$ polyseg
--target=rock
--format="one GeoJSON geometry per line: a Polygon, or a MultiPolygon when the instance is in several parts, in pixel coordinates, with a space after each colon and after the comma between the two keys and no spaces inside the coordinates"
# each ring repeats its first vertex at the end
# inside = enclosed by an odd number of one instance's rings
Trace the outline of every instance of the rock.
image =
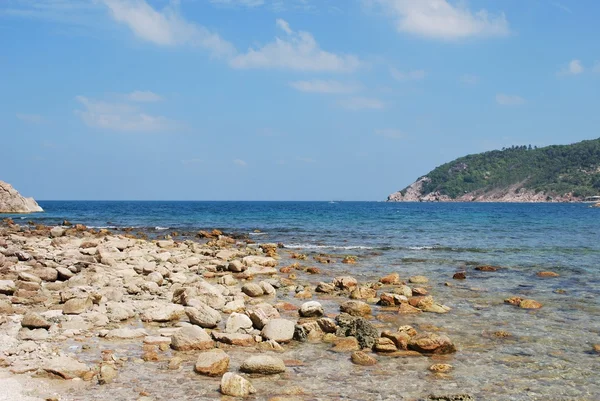
{"type": "Polygon", "coordinates": [[[320,282],[315,289],[316,292],[323,293],[331,293],[335,291],[335,287],[333,284],[322,282],[320,282]]]}
{"type": "Polygon", "coordinates": [[[356,351],[352,353],[351,358],[352,363],[363,366],[372,366],[376,364],[377,364],[377,359],[376,359],[372,356],[364,352],[360,351],[356,351]]]}
{"type": "Polygon", "coordinates": [[[371,314],[371,307],[364,302],[355,300],[351,300],[345,302],[340,305],[340,310],[353,316],[366,316],[371,314]]]}
{"type": "Polygon", "coordinates": [[[239,260],[232,260],[228,265],[228,270],[232,272],[238,273],[243,272],[247,270],[247,266],[239,260]]]}
{"type": "Polygon", "coordinates": [[[357,280],[353,277],[349,276],[342,276],[334,278],[333,283],[334,287],[335,287],[341,290],[351,290],[357,286],[358,284],[357,280]]]}
{"type": "Polygon", "coordinates": [[[433,364],[435,365],[431,365],[428,369],[433,372],[436,373],[446,373],[452,370],[453,368],[453,366],[449,364],[433,364]]]}
{"type": "Polygon", "coordinates": [[[268,375],[282,373],[286,371],[285,363],[279,358],[268,355],[255,355],[257,356],[252,356],[244,361],[240,368],[241,371],[247,373],[268,375]]]}
{"type": "Polygon", "coordinates": [[[416,307],[425,312],[436,313],[445,313],[450,312],[451,308],[441,304],[435,302],[432,296],[425,296],[423,297],[414,297],[409,300],[410,304],[416,307]]]}
{"type": "Polygon", "coordinates": [[[23,341],[43,341],[49,339],[49,332],[45,329],[41,328],[35,329],[22,328],[18,334],[18,338],[23,341]]]}
{"type": "Polygon", "coordinates": [[[196,373],[207,376],[214,377],[223,375],[229,369],[230,357],[222,350],[217,348],[200,353],[194,367],[196,373]]]}
{"type": "Polygon", "coordinates": [[[48,329],[51,327],[51,323],[49,322],[37,313],[29,312],[23,318],[21,322],[21,326],[31,329],[37,329],[39,328],[48,329]]]}
{"type": "Polygon", "coordinates": [[[413,296],[425,296],[429,293],[428,292],[425,288],[419,287],[413,287],[412,290],[413,296]]]}
{"type": "Polygon", "coordinates": [[[0,280],[0,294],[11,295],[15,294],[14,293],[17,289],[15,284],[14,281],[10,280],[0,280]]]}
{"type": "Polygon", "coordinates": [[[543,278],[553,278],[561,276],[557,273],[550,271],[542,271],[537,273],[537,276],[543,278]]]}
{"type": "Polygon", "coordinates": [[[203,328],[215,328],[222,319],[220,313],[214,309],[207,305],[201,302],[195,304],[196,307],[186,307],[185,312],[189,319],[192,324],[197,325],[203,328]]]}
{"type": "Polygon", "coordinates": [[[370,287],[366,286],[361,286],[357,287],[351,292],[350,297],[352,299],[365,299],[376,298],[377,296],[377,291],[374,289],[370,287]]]}
{"type": "Polygon", "coordinates": [[[42,279],[42,281],[51,282],[55,282],[58,278],[58,273],[56,269],[49,267],[48,268],[36,269],[35,271],[36,275],[42,279]]]}
{"type": "Polygon", "coordinates": [[[176,321],[180,319],[185,313],[185,309],[182,305],[174,304],[157,304],[146,310],[141,313],[140,318],[143,322],[163,322],[176,321]]]}
{"type": "Polygon", "coordinates": [[[409,282],[413,284],[425,284],[429,282],[428,278],[423,276],[413,276],[409,278],[409,282]]]}
{"type": "Polygon", "coordinates": [[[264,292],[260,285],[259,285],[255,283],[246,283],[242,288],[242,292],[247,295],[251,297],[258,297],[264,295],[264,292]]]}
{"type": "Polygon", "coordinates": [[[324,315],[324,311],[322,306],[319,302],[315,301],[311,301],[303,304],[300,309],[299,313],[301,317],[320,317],[324,315]]]}
{"type": "Polygon", "coordinates": [[[232,313],[229,317],[226,323],[225,332],[230,333],[249,333],[253,328],[253,323],[251,319],[247,315],[238,313],[232,313]]]}
{"type": "Polygon", "coordinates": [[[99,370],[98,375],[98,383],[101,385],[112,383],[117,376],[118,372],[114,364],[112,363],[102,363],[99,370]]]}
{"type": "Polygon", "coordinates": [[[43,210],[36,202],[33,198],[25,198],[9,184],[3,181],[0,181],[0,213],[24,213],[43,212],[43,210]]]}
{"type": "Polygon", "coordinates": [[[361,317],[356,317],[343,313],[336,317],[336,321],[339,326],[335,335],[342,336],[351,336],[356,338],[359,343],[361,348],[372,348],[379,336],[377,329],[365,319],[361,317]]]}
{"type": "Polygon", "coordinates": [[[77,315],[85,312],[92,307],[92,302],[90,298],[72,298],[68,300],[63,304],[63,313],[68,315],[72,314],[77,315]]]}
{"type": "Polygon", "coordinates": [[[0,299],[0,315],[9,315],[13,313],[14,311],[12,304],[4,300],[0,299]]]}
{"type": "Polygon", "coordinates": [[[379,304],[383,306],[394,306],[402,304],[400,303],[404,303],[408,302],[408,300],[406,296],[396,294],[388,293],[383,293],[380,297],[379,304]]]}
{"type": "Polygon", "coordinates": [[[452,395],[431,395],[425,400],[428,401],[475,401],[475,398],[468,394],[454,394],[452,395]]]}
{"type": "Polygon", "coordinates": [[[522,300],[519,304],[519,307],[523,309],[540,309],[543,305],[540,303],[534,300],[530,299],[524,299],[526,300],[522,300]]]}
{"type": "Polygon", "coordinates": [[[386,285],[390,285],[399,284],[400,282],[400,277],[398,273],[392,273],[388,275],[381,278],[380,278],[379,282],[386,285]]]}
{"type": "Polygon", "coordinates": [[[514,296],[516,297],[511,297],[504,300],[504,304],[505,303],[518,306],[523,300],[522,298],[518,297],[514,296]]]}
{"type": "Polygon", "coordinates": [[[456,348],[449,338],[448,336],[431,333],[421,333],[411,338],[408,344],[409,349],[423,353],[432,354],[447,354],[456,352],[456,348]]]}
{"type": "Polygon", "coordinates": [[[201,350],[209,349],[214,347],[214,342],[204,329],[197,326],[187,326],[180,329],[173,334],[171,341],[171,347],[178,351],[201,350]]]}
{"type": "MultiPolygon", "coordinates": [[[[408,341],[410,341],[411,335],[404,331],[391,332],[386,330],[387,331],[382,332],[381,336],[392,340],[397,349],[404,350],[408,350],[408,341]]],[[[415,334],[416,336],[416,331],[415,334]]]]}
{"type": "Polygon", "coordinates": [[[397,348],[395,344],[391,339],[385,337],[381,337],[376,339],[375,344],[372,349],[377,352],[386,353],[393,352],[397,351],[397,348]]]}
{"type": "Polygon", "coordinates": [[[74,277],[75,273],[72,272],[72,271],[65,267],[59,267],[56,269],[57,273],[57,277],[59,280],[66,281],[73,277],[74,277]]]}
{"type": "Polygon", "coordinates": [[[598,353],[596,354],[600,354],[600,344],[594,344],[593,347],[593,352],[598,353]]]}
{"type": "Polygon", "coordinates": [[[107,315],[108,319],[112,322],[118,322],[126,320],[131,318],[135,316],[135,312],[133,308],[129,305],[123,303],[115,302],[110,301],[106,305],[107,311],[107,315]]]}
{"type": "Polygon", "coordinates": [[[42,363],[42,369],[47,372],[58,376],[64,379],[72,379],[77,377],[82,378],[90,371],[89,367],[73,358],[68,356],[58,356],[47,360],[42,363]]]}
{"type": "Polygon", "coordinates": [[[458,280],[465,280],[466,278],[466,272],[458,272],[453,275],[453,279],[458,280]]]}
{"type": "Polygon", "coordinates": [[[135,329],[127,328],[122,328],[116,329],[111,330],[106,333],[105,338],[110,339],[131,339],[135,338],[144,337],[148,335],[146,331],[142,328],[135,329]]]}
{"type": "Polygon", "coordinates": [[[53,238],[58,238],[64,236],[66,231],[63,227],[57,226],[55,227],[53,227],[50,231],[50,236],[53,238]]]}
{"type": "Polygon", "coordinates": [[[242,377],[233,373],[229,372],[224,374],[221,380],[220,388],[220,392],[225,395],[236,397],[246,397],[257,392],[249,381],[242,377]]]}
{"type": "Polygon", "coordinates": [[[272,319],[266,323],[261,332],[262,336],[267,340],[271,340],[275,341],[279,343],[285,343],[290,341],[293,339],[295,328],[295,322],[283,319],[272,319]]]}
{"type": "Polygon", "coordinates": [[[211,334],[215,341],[226,344],[245,347],[254,346],[256,342],[253,336],[249,334],[239,333],[221,333],[214,331],[211,334]]]}
{"type": "Polygon", "coordinates": [[[22,251],[19,251],[15,252],[15,254],[16,258],[17,256],[18,261],[28,261],[32,259],[32,257],[29,253],[22,251]]]}
{"type": "Polygon", "coordinates": [[[24,271],[18,273],[18,279],[24,282],[39,283],[43,282],[42,281],[38,276],[24,271]]]}
{"type": "Polygon", "coordinates": [[[322,318],[317,320],[317,322],[321,330],[325,333],[335,333],[337,330],[337,324],[333,319],[329,318],[322,318]]]}
{"type": "Polygon", "coordinates": [[[255,328],[261,331],[265,325],[269,320],[274,319],[281,318],[278,310],[268,303],[262,303],[249,308],[246,313],[252,321],[255,328]]]}
{"type": "Polygon", "coordinates": [[[493,272],[498,270],[499,268],[495,266],[486,265],[483,265],[475,267],[475,270],[480,271],[489,272],[493,272]]]}
{"type": "Polygon", "coordinates": [[[354,337],[347,337],[343,338],[336,338],[334,341],[334,345],[331,351],[336,352],[348,352],[359,351],[361,347],[360,346],[357,339],[354,337]]]}
{"type": "Polygon", "coordinates": [[[408,298],[413,296],[413,294],[412,290],[409,286],[405,285],[402,285],[398,287],[393,289],[392,292],[392,293],[405,296],[408,298]]]}

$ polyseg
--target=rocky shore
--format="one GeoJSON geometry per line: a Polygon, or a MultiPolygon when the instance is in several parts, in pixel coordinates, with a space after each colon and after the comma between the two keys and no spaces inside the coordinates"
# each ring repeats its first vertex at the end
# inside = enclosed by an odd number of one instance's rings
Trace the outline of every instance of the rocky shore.
{"type": "MultiPolygon", "coordinates": [[[[435,300],[429,293],[435,290],[424,276],[401,277],[395,272],[372,282],[360,282],[351,275],[329,277],[323,271],[333,257],[313,257],[323,268],[310,265],[306,255],[289,251],[276,244],[254,244],[250,241],[239,241],[218,231],[198,233],[199,239],[180,241],[170,237],[149,241],[130,234],[115,235],[107,230],[92,230],[80,225],[50,227],[30,225],[19,226],[8,218],[0,228],[0,366],[11,374],[38,380],[45,378],[49,384],[29,395],[48,400],[69,400],[67,388],[77,387],[80,395],[102,386],[108,389],[114,383],[127,387],[127,380],[120,382],[121,373],[151,369],[149,375],[170,374],[194,382],[191,374],[203,379],[203,391],[208,400],[222,395],[275,400],[314,400],[315,395],[293,383],[290,374],[296,366],[321,365],[322,361],[285,359],[281,356],[308,347],[328,347],[328,352],[346,356],[347,368],[369,369],[383,361],[418,357],[432,359],[428,364],[430,373],[444,379],[452,370],[452,357],[461,347],[441,328],[430,325],[431,330],[394,323],[398,317],[426,313],[447,314],[450,308],[435,300]],[[277,386],[267,388],[254,386],[262,377],[276,377],[277,386]]],[[[152,380],[143,381],[138,377],[132,387],[139,388],[138,401],[164,399],[154,394],[152,380]]],[[[543,307],[536,301],[514,297],[504,301],[526,310],[543,307]]],[[[471,400],[471,396],[463,394],[424,396],[425,400],[471,400]]],[[[357,258],[347,256],[339,259],[351,269],[357,258]]],[[[481,271],[494,271],[494,266],[481,266],[481,271]]],[[[458,272],[453,279],[465,279],[458,272]]]]}

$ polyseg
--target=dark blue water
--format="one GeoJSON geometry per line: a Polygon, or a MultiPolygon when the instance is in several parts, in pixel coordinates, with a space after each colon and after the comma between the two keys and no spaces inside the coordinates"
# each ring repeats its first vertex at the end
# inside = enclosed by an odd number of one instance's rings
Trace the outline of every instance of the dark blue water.
{"type": "Polygon", "coordinates": [[[600,208],[590,208],[588,204],[499,204],[477,203],[436,203],[331,202],[179,202],[41,201],[45,213],[20,218],[51,225],[58,224],[65,220],[93,227],[135,227],[160,234],[172,231],[193,233],[201,229],[217,228],[226,232],[245,233],[256,236],[256,240],[283,243],[292,248],[334,250],[349,253],[368,250],[390,252],[397,258],[421,258],[528,266],[563,267],[578,270],[596,269],[600,258],[600,208]]]}

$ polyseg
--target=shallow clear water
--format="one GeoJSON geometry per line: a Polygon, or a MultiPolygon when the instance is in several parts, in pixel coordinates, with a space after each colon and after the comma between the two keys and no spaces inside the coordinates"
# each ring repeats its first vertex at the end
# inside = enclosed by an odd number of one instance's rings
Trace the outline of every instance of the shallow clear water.
{"type": "MultiPolygon", "coordinates": [[[[324,275],[302,276],[300,280],[312,285],[340,274],[351,274],[364,283],[395,271],[403,278],[418,274],[430,277],[429,288],[435,299],[453,308],[447,315],[423,314],[416,316],[404,316],[375,309],[380,328],[409,324],[422,329],[440,329],[456,342],[460,352],[442,360],[456,367],[447,377],[434,376],[427,369],[434,361],[428,358],[379,358],[379,364],[371,368],[357,367],[351,364],[347,354],[333,354],[327,345],[296,344],[283,354],[283,359],[299,359],[304,365],[291,368],[283,377],[251,379],[259,391],[258,399],[281,394],[287,388],[298,384],[307,393],[299,399],[347,399],[376,400],[417,399],[432,393],[468,393],[482,400],[600,400],[600,388],[596,376],[600,368],[600,355],[592,353],[592,345],[600,342],[600,211],[585,204],[457,204],[338,202],[39,202],[47,213],[25,217],[40,223],[56,224],[65,219],[91,226],[135,226],[159,233],[218,228],[227,232],[250,233],[257,229],[262,232],[252,238],[262,242],[282,242],[293,251],[311,254],[358,255],[357,265],[332,264],[319,265],[309,258],[304,264],[320,266],[324,275]],[[502,303],[509,296],[532,298],[545,304],[541,310],[527,311],[502,303]],[[503,267],[495,272],[478,272],[473,269],[476,264],[491,264],[503,267]],[[561,274],[559,278],[541,279],[535,275],[541,270],[551,270],[561,274]],[[467,281],[452,281],[452,274],[460,270],[467,270],[467,281]],[[502,339],[491,334],[499,330],[509,331],[513,337],[502,339]]],[[[191,370],[192,356],[184,370],[177,373],[165,370],[162,363],[128,364],[115,384],[87,391],[85,398],[75,394],[73,399],[136,399],[130,380],[137,380],[158,399],[205,400],[218,398],[218,381],[196,377],[191,370]],[[161,385],[147,385],[150,380],[161,385]]],[[[331,315],[337,313],[336,302],[315,297],[323,302],[331,315]]],[[[238,366],[245,354],[232,349],[232,366],[238,366]]],[[[280,293],[279,298],[299,305],[302,301],[293,298],[293,294],[280,293]]],[[[123,347],[141,348],[138,342],[123,347]]],[[[282,264],[292,262],[284,257],[282,264]]]]}

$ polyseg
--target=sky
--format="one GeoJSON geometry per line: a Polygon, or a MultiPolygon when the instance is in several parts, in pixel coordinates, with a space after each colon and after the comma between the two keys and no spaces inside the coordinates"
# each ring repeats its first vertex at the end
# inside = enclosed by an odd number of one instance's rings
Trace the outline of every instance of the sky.
{"type": "Polygon", "coordinates": [[[600,5],[597,0],[192,0],[0,0],[0,177],[26,195],[41,200],[384,200],[439,165],[465,155],[516,145],[566,144],[600,137],[600,28],[597,23],[600,5]]]}

